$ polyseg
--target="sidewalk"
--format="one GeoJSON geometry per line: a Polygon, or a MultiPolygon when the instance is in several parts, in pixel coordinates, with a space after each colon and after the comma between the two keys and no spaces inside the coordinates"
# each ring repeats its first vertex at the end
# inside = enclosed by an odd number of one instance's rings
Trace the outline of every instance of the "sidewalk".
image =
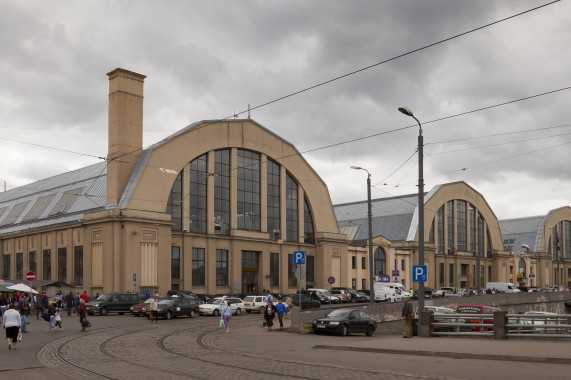
{"type": "Polygon", "coordinates": [[[247,350],[255,349],[260,354],[277,348],[273,345],[274,339],[268,340],[268,334],[273,334],[272,338],[279,338],[285,348],[295,344],[299,349],[351,351],[384,354],[413,355],[484,360],[494,360],[562,364],[571,365],[571,352],[568,341],[530,340],[494,340],[490,338],[468,337],[443,337],[402,339],[401,335],[388,335],[376,334],[372,337],[366,337],[362,334],[356,334],[345,337],[339,336],[307,334],[300,334],[288,331],[291,325],[291,318],[284,319],[284,329],[280,329],[276,317],[272,333],[268,333],[266,328],[259,326],[244,327],[235,329],[232,334],[224,334],[216,338],[216,344],[240,351],[244,350],[242,338],[252,339],[247,350]]]}

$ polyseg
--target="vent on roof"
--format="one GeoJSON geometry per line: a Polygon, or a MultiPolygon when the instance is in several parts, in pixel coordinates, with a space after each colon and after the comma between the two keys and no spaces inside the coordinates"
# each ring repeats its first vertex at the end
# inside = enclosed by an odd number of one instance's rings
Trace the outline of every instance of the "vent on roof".
{"type": "Polygon", "coordinates": [[[78,188],[69,190],[64,193],[56,204],[52,209],[48,215],[49,216],[66,213],[67,211],[73,204],[77,198],[81,193],[85,187],[80,187],[78,188]]]}
{"type": "Polygon", "coordinates": [[[22,202],[15,205],[9,212],[5,219],[0,224],[0,225],[4,225],[13,224],[21,215],[27,206],[30,202],[29,199],[28,201],[22,202]]]}
{"type": "Polygon", "coordinates": [[[24,217],[22,221],[27,221],[39,218],[39,217],[49,204],[55,196],[55,194],[45,196],[38,199],[36,201],[29,211],[24,217]]]}

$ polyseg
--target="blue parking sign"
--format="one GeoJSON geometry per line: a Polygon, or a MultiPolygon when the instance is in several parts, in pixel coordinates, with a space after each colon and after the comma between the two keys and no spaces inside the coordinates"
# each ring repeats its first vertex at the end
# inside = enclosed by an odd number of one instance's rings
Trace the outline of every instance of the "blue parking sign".
{"type": "Polygon", "coordinates": [[[296,265],[301,265],[305,264],[305,251],[295,251],[294,254],[294,260],[293,264],[296,265]]]}
{"type": "Polygon", "coordinates": [[[417,266],[413,266],[413,282],[426,282],[427,280],[427,266],[425,265],[415,265],[417,266]]]}

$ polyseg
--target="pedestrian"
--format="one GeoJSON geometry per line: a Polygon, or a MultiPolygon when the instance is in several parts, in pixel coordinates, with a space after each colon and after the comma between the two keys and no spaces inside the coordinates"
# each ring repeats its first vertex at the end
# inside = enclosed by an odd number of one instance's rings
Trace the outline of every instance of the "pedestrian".
{"type": "Polygon", "coordinates": [[[224,326],[226,328],[225,332],[228,333],[229,331],[229,322],[231,318],[232,315],[231,308],[228,304],[228,300],[224,300],[223,302],[223,306],[221,312],[221,316],[223,320],[224,326]]]}
{"type": "Polygon", "coordinates": [[[78,308],[77,313],[77,314],[80,318],[80,322],[82,329],[81,331],[85,331],[85,326],[86,314],[87,314],[85,302],[83,299],[80,299],[78,308]]]}
{"type": "Polygon", "coordinates": [[[275,316],[275,308],[272,302],[268,301],[265,308],[264,312],[264,316],[268,332],[272,332],[273,320],[275,316]]]}
{"type": "Polygon", "coordinates": [[[409,301],[409,297],[405,297],[403,306],[401,314],[403,318],[403,327],[404,333],[403,338],[412,338],[412,320],[414,316],[413,310],[412,309],[412,305],[409,301]]]}
{"type": "Polygon", "coordinates": [[[22,318],[22,322],[21,329],[22,333],[27,333],[27,331],[26,327],[29,322],[29,318],[31,306],[29,302],[29,299],[27,295],[22,299],[22,297],[19,302],[18,309],[19,312],[22,318]]]}
{"type": "Polygon", "coordinates": [[[55,299],[57,309],[62,307],[62,300],[63,296],[61,290],[59,290],[56,294],[55,299]]]}
{"type": "Polygon", "coordinates": [[[66,295],[65,300],[66,305],[67,309],[67,312],[68,316],[71,316],[74,301],[73,300],[73,294],[71,291],[66,295]]]}
{"type": "Polygon", "coordinates": [[[78,309],[80,302],[80,296],[79,292],[76,292],[76,295],[74,295],[73,300],[74,309],[74,313],[76,313],[78,309]]]}
{"type": "Polygon", "coordinates": [[[8,343],[8,348],[10,349],[14,348],[15,351],[18,338],[18,336],[21,326],[21,317],[19,313],[15,308],[14,302],[8,305],[7,309],[2,318],[2,322],[3,326],[6,331],[6,339],[8,343]]]}
{"type": "Polygon", "coordinates": [[[283,315],[286,314],[287,316],[288,312],[287,308],[285,305],[282,301],[283,300],[279,299],[277,305],[276,303],[275,309],[278,314],[278,319],[280,326],[280,328],[283,328],[283,315]]]}
{"type": "Polygon", "coordinates": [[[48,310],[49,320],[48,319],[49,326],[49,330],[47,331],[55,331],[55,327],[54,322],[55,318],[56,308],[57,303],[55,302],[52,303],[52,304],[48,306],[48,310]]]}
{"type": "Polygon", "coordinates": [[[150,303],[150,314],[151,312],[150,318],[151,322],[156,321],[158,322],[158,307],[157,296],[158,295],[154,294],[150,303]]]}
{"type": "Polygon", "coordinates": [[[85,290],[81,296],[80,295],[81,299],[83,299],[85,303],[89,302],[88,297],[86,293],[86,292],[85,290]]]}
{"type": "Polygon", "coordinates": [[[61,310],[60,308],[56,308],[54,319],[55,324],[54,329],[55,330],[62,330],[61,315],[61,310]]]}

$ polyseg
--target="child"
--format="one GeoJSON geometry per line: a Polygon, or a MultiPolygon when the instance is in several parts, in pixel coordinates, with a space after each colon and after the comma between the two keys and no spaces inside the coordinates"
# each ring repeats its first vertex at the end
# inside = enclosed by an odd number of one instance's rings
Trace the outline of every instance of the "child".
{"type": "Polygon", "coordinates": [[[56,331],[59,327],[59,330],[62,330],[61,315],[61,310],[60,308],[56,308],[55,316],[54,321],[55,319],[55,329],[56,331]]]}

